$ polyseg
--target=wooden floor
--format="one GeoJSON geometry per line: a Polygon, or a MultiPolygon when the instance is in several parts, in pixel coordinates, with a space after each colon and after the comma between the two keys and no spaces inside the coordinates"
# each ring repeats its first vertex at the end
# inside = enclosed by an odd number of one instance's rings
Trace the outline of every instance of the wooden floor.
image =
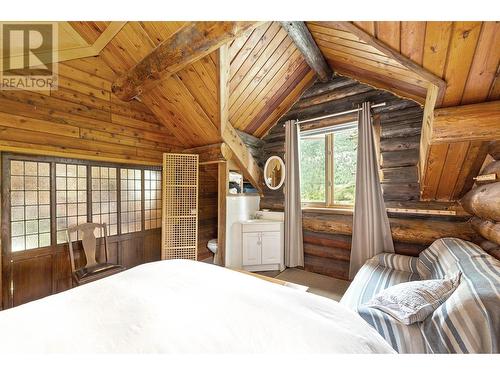
{"type": "Polygon", "coordinates": [[[260,274],[270,277],[296,284],[303,285],[308,287],[308,292],[332,299],[339,302],[340,300],[350,284],[350,282],[330,277],[315,273],[293,268],[287,268],[286,270],[280,273],[279,271],[273,271],[257,272],[260,274]]]}
{"type": "MultiPolygon", "coordinates": [[[[308,288],[307,292],[311,293],[332,299],[339,302],[343,295],[349,286],[350,282],[307,271],[294,268],[286,268],[283,272],[277,271],[267,271],[255,272],[256,274],[300,285],[307,286],[308,288]]],[[[213,263],[213,257],[202,260],[202,261],[208,263],[213,263]]]]}
{"type": "Polygon", "coordinates": [[[293,283],[307,286],[309,287],[308,292],[332,299],[339,302],[350,284],[350,282],[315,273],[293,268],[289,268],[276,276],[277,279],[284,280],[293,283]]]}

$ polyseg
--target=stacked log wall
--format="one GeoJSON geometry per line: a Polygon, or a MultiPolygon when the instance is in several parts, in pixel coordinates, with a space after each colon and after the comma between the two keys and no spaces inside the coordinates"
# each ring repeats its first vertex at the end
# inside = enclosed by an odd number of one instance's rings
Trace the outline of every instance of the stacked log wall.
{"type": "Polygon", "coordinates": [[[488,178],[484,180],[478,179],[473,189],[466,194],[460,201],[464,209],[473,216],[471,223],[472,228],[477,232],[478,236],[475,240],[486,252],[500,260],[500,153],[493,152],[494,148],[490,148],[490,155],[493,160],[482,169],[480,175],[488,178]]]}
{"type": "MultiPolygon", "coordinates": [[[[373,104],[386,103],[384,107],[372,108],[373,120],[378,141],[378,150],[381,181],[386,206],[392,208],[430,210],[454,210],[458,208],[454,203],[421,202],[419,195],[420,190],[417,165],[419,157],[419,148],[423,111],[420,105],[410,100],[400,98],[388,92],[376,89],[345,77],[337,77],[327,83],[316,83],[307,90],[289,111],[270,130],[262,139],[263,141],[260,164],[264,165],[266,159],[274,154],[284,158],[285,121],[293,119],[302,120],[357,108],[363,101],[369,101],[373,104]]],[[[303,215],[305,269],[314,272],[342,279],[348,279],[349,264],[352,229],[352,211],[346,210],[342,212],[325,209],[305,209],[303,215]]],[[[449,236],[472,240],[476,236],[468,221],[470,216],[462,210],[457,210],[455,215],[442,216],[417,213],[408,214],[398,213],[389,213],[396,253],[416,256],[436,239],[449,236]]],[[[272,190],[265,188],[260,208],[280,211],[284,209],[284,189],[272,190]]],[[[302,130],[318,128],[357,120],[357,114],[353,113],[300,125],[302,130]]]]}

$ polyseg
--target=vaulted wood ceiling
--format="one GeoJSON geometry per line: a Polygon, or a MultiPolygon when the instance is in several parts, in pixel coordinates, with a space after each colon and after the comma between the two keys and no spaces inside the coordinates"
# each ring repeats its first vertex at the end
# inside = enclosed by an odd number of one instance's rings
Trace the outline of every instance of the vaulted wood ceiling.
{"type": "MultiPolygon", "coordinates": [[[[357,26],[398,52],[407,57],[427,70],[444,79],[447,85],[438,107],[448,107],[496,100],[500,99],[500,22],[354,22],[357,26]]],[[[425,169],[421,175],[422,198],[430,200],[453,200],[463,195],[473,185],[472,177],[477,175],[487,153],[488,142],[480,141],[459,142],[432,144],[427,151],[425,169]]],[[[367,74],[366,79],[372,78],[367,74]]]]}
{"type": "MultiPolygon", "coordinates": [[[[354,78],[360,81],[424,103],[430,81],[435,77],[447,82],[437,102],[438,108],[500,99],[499,65],[500,55],[500,27],[498,22],[369,22],[349,23],[336,22],[308,22],[307,26],[324,56],[334,71],[354,78]]],[[[316,77],[285,31],[277,22],[266,22],[233,41],[229,46],[230,70],[229,119],[235,128],[261,137],[291,106],[316,77]]],[[[194,147],[218,142],[220,138],[217,128],[218,103],[217,52],[213,52],[181,71],[162,81],[160,85],[137,98],[148,106],[170,134],[174,135],[184,147],[194,147]]],[[[449,143],[430,144],[425,156],[426,160],[422,184],[424,199],[453,200],[467,189],[486,155],[487,143],[483,141],[466,141],[449,143]]],[[[98,55],[117,75],[125,73],[163,41],[181,28],[184,22],[127,22],[98,55]]],[[[110,25],[106,22],[71,22],[72,27],[90,44],[95,43],[110,25]]]]}
{"type": "MultiPolygon", "coordinates": [[[[314,79],[314,75],[302,56],[286,33],[277,22],[268,22],[232,41],[229,51],[231,61],[230,74],[229,119],[233,126],[237,129],[260,136],[286,111],[314,79]]],[[[219,136],[216,125],[218,84],[217,79],[217,52],[214,52],[161,82],[158,86],[139,97],[155,114],[165,126],[170,131],[188,148],[219,142],[219,136]]],[[[102,58],[117,75],[125,73],[159,44],[182,27],[184,22],[128,22],[100,54],[102,58]]],[[[75,22],[71,25],[89,42],[95,41],[108,25],[98,22],[75,22]]]]}

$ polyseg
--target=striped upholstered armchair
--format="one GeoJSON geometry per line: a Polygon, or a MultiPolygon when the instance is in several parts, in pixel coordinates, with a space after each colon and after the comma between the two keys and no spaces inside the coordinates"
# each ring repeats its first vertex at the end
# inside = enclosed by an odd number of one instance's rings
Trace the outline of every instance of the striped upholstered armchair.
{"type": "Polygon", "coordinates": [[[355,310],[369,323],[400,353],[494,353],[500,351],[500,315],[498,311],[500,304],[499,292],[500,288],[500,262],[485,252],[475,244],[455,238],[443,238],[436,241],[417,257],[412,257],[395,254],[380,254],[366,262],[356,276],[342,299],[341,303],[355,310]],[[409,325],[404,325],[382,311],[364,306],[370,300],[381,291],[391,286],[404,282],[427,279],[440,279],[454,275],[461,270],[462,280],[452,295],[428,317],[422,322],[409,325]]]}

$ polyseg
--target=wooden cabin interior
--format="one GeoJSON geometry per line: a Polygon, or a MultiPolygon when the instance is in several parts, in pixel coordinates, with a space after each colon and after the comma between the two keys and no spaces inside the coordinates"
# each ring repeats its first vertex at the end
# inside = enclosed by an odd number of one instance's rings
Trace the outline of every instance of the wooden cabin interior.
{"type": "MultiPolygon", "coordinates": [[[[13,81],[4,53],[0,97],[1,213],[0,337],[15,314],[48,303],[61,304],[66,295],[78,302],[77,290],[88,293],[120,282],[122,275],[134,275],[167,262],[164,274],[177,274],[175,257],[197,260],[190,272],[209,268],[215,284],[229,273],[236,281],[278,292],[312,295],[323,303],[349,299],[376,253],[353,278],[353,253],[360,246],[355,232],[376,230],[365,218],[373,214],[370,206],[361,206],[361,173],[362,138],[360,125],[366,102],[371,127],[366,141],[373,151],[362,165],[374,167],[372,192],[380,192],[381,215],[385,216],[395,264],[439,259],[447,254],[474,252],[490,266],[493,298],[483,305],[498,307],[490,323],[491,339],[482,341],[473,335],[439,349],[392,341],[382,334],[389,351],[404,353],[427,352],[498,352],[500,332],[498,316],[500,265],[500,29],[499,21],[191,21],[62,21],[52,24],[58,39],[49,67],[55,82],[43,87],[19,85],[23,78],[40,75],[42,58],[26,61],[13,81]],[[111,276],[80,286],[93,265],[86,247],[94,228],[73,238],[67,228],[88,223],[105,224],[94,240],[101,244],[93,259],[113,267],[111,276]],[[439,247],[438,255],[424,255],[439,247]],[[445,240],[453,240],[457,251],[445,240]]],[[[399,281],[414,281],[424,277],[410,266],[399,281]]],[[[461,269],[461,284],[471,276],[461,269]]],[[[373,279],[365,285],[380,284],[373,279]]]]}

